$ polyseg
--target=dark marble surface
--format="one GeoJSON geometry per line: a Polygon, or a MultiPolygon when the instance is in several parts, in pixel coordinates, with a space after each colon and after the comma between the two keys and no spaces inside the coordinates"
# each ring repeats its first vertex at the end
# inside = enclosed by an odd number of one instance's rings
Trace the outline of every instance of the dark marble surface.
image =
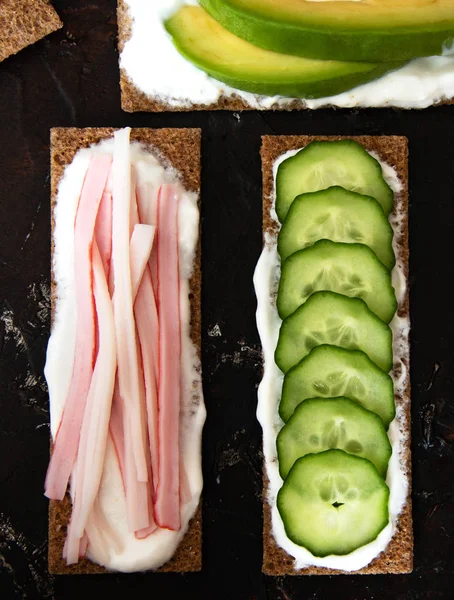
{"type": "Polygon", "coordinates": [[[65,24],[63,29],[0,65],[0,598],[89,598],[115,591],[135,598],[142,594],[155,598],[195,600],[257,600],[338,599],[359,600],[372,598],[435,599],[454,598],[454,503],[453,499],[454,373],[452,288],[454,224],[454,106],[409,112],[389,110],[327,110],[289,114],[251,113],[148,114],[128,115],[120,110],[116,41],[115,0],[59,0],[54,3],[65,24]],[[156,126],[203,127],[203,370],[208,417],[204,437],[204,566],[201,574],[183,575],[154,574],[54,577],[47,575],[46,552],[47,502],[42,494],[49,440],[47,394],[42,372],[49,329],[49,267],[50,255],[48,143],[50,126],[156,126]],[[260,378],[260,348],[254,320],[255,304],[251,277],[261,246],[260,138],[261,134],[405,134],[410,140],[410,193],[412,353],[412,410],[415,559],[415,572],[407,576],[363,576],[296,578],[268,578],[261,575],[260,430],[255,418],[256,388],[260,378]]]}

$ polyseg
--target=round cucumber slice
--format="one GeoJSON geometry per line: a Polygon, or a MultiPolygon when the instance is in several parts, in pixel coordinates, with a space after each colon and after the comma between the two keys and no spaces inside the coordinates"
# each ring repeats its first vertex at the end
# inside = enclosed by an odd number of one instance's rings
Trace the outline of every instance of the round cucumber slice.
{"type": "Polygon", "coordinates": [[[279,410],[280,416],[284,421],[288,421],[298,405],[309,398],[327,398],[341,396],[347,397],[369,410],[377,414],[382,420],[386,429],[395,416],[394,389],[392,378],[377,367],[364,352],[357,350],[349,350],[335,346],[323,345],[314,348],[307,356],[285,374],[279,410]]]}
{"type": "Polygon", "coordinates": [[[276,364],[285,373],[307,355],[316,346],[327,344],[349,349],[359,349],[366,353],[372,361],[384,371],[389,372],[393,365],[392,342],[392,331],[386,324],[370,311],[363,300],[356,298],[352,298],[331,292],[316,292],[298,310],[284,320],[281,326],[275,357],[276,364]]]}
{"type": "Polygon", "coordinates": [[[293,201],[280,231],[278,239],[278,250],[282,260],[299,250],[303,249],[322,239],[327,239],[334,242],[359,243],[366,245],[372,249],[382,263],[390,270],[395,266],[395,258],[392,246],[393,230],[381,206],[374,198],[355,193],[338,186],[334,186],[325,190],[300,195],[293,201]]]}
{"type": "Polygon", "coordinates": [[[333,291],[351,297],[358,297],[364,300],[372,312],[388,324],[398,307],[390,273],[378,259],[372,250],[363,244],[349,244],[332,242],[328,240],[320,240],[310,247],[293,254],[283,262],[277,300],[277,306],[280,317],[284,319],[292,313],[308,299],[314,292],[322,290],[333,291]]]}
{"type": "Polygon", "coordinates": [[[374,158],[358,143],[353,140],[341,140],[337,141],[313,141],[295,155],[283,161],[279,166],[276,179],[276,211],[280,221],[283,222],[292,203],[297,196],[304,193],[318,191],[334,186],[341,186],[346,189],[375,198],[381,205],[385,213],[389,214],[393,207],[393,192],[383,177],[380,163],[374,158]]]}
{"type": "Polygon", "coordinates": [[[373,541],[389,522],[389,489],[373,464],[366,459],[351,455],[339,450],[329,450],[321,453],[306,455],[295,462],[277,496],[277,504],[287,535],[294,543],[307,549],[315,556],[320,557],[331,555],[345,555],[373,541]]]}
{"type": "Polygon", "coordinates": [[[277,446],[280,474],[284,480],[297,459],[308,454],[321,452],[331,449],[339,449],[353,455],[368,459],[374,464],[381,476],[385,479],[392,448],[382,421],[379,416],[372,412],[363,408],[348,398],[340,397],[336,398],[325,398],[307,399],[299,405],[287,423],[281,430],[277,438],[277,446]]]}

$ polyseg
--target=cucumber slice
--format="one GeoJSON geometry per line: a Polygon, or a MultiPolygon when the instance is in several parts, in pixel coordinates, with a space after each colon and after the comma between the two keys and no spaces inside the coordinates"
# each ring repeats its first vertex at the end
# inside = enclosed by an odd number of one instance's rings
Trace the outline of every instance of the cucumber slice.
{"type": "Polygon", "coordinates": [[[285,422],[289,419],[299,404],[309,398],[345,396],[361,405],[365,408],[379,415],[387,429],[395,416],[394,389],[392,378],[375,365],[364,352],[357,350],[349,350],[335,346],[323,345],[316,347],[301,361],[294,367],[288,371],[284,379],[279,411],[281,417],[285,422]]]}
{"type": "Polygon", "coordinates": [[[321,453],[307,455],[297,460],[288,475],[277,497],[277,506],[288,537],[295,543],[308,549],[314,556],[345,555],[373,541],[389,522],[388,502],[389,498],[389,489],[373,464],[366,459],[351,455],[339,450],[329,450],[321,453]]]}
{"type": "Polygon", "coordinates": [[[288,473],[297,459],[308,454],[321,452],[331,449],[339,449],[351,454],[370,460],[375,466],[382,477],[385,478],[392,449],[382,421],[379,416],[372,412],[363,408],[347,397],[307,399],[299,405],[287,423],[281,430],[277,438],[277,446],[280,474],[283,479],[287,478],[288,473]]]}
{"type": "Polygon", "coordinates": [[[366,353],[373,362],[386,372],[390,371],[393,363],[392,344],[392,331],[388,326],[369,310],[366,304],[361,299],[348,297],[331,292],[317,292],[310,297],[304,305],[283,321],[279,334],[279,339],[275,354],[275,361],[279,368],[285,373],[307,355],[316,346],[327,344],[349,349],[359,349],[366,353]]]}
{"type": "Polygon", "coordinates": [[[337,141],[313,141],[295,155],[283,161],[279,166],[276,179],[276,211],[280,221],[283,222],[291,204],[297,196],[304,193],[317,191],[334,186],[341,186],[346,189],[362,194],[374,197],[381,205],[385,213],[389,214],[393,207],[393,192],[383,177],[380,163],[375,159],[358,143],[352,140],[341,140],[337,141]]]}
{"type": "Polygon", "coordinates": [[[301,195],[297,197],[291,205],[280,232],[278,239],[278,250],[282,260],[299,250],[303,249],[322,239],[328,239],[335,242],[354,243],[364,244],[371,248],[383,264],[390,270],[395,266],[395,258],[392,246],[393,232],[392,228],[380,205],[374,198],[348,191],[341,187],[335,186],[325,190],[301,195]]]}
{"type": "Polygon", "coordinates": [[[391,280],[391,274],[377,258],[373,251],[363,244],[348,244],[332,242],[328,240],[320,240],[310,247],[293,254],[283,262],[277,300],[277,306],[280,317],[284,319],[305,302],[312,293],[322,290],[337,292],[346,296],[362,298],[375,314],[387,323],[392,319],[397,307],[395,292],[391,280]]]}

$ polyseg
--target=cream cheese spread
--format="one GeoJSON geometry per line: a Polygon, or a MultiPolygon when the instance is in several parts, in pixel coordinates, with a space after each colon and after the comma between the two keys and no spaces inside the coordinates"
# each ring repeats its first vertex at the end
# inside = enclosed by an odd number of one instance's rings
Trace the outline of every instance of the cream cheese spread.
{"type": "MultiPolygon", "coordinates": [[[[183,467],[187,476],[189,491],[186,502],[181,508],[181,531],[158,529],[145,539],[137,539],[134,534],[128,531],[126,515],[126,504],[121,474],[112,441],[108,444],[98,499],[102,513],[119,542],[117,547],[110,547],[108,556],[95,541],[88,546],[87,557],[109,569],[127,572],[156,569],[172,557],[198,507],[202,486],[201,455],[201,436],[206,414],[203,398],[200,361],[190,335],[189,279],[192,272],[199,232],[199,213],[196,194],[184,192],[181,197],[179,211],[180,299],[182,336],[182,355],[180,433],[180,453],[183,467]]],[[[79,150],[60,181],[54,211],[55,225],[54,229],[53,278],[56,284],[56,294],[52,332],[48,345],[45,375],[48,383],[50,400],[51,433],[54,438],[61,420],[72,372],[76,331],[76,316],[74,266],[74,224],[78,201],[89,160],[92,153],[113,151],[113,140],[109,139],[88,149],[79,150]]],[[[178,173],[172,169],[163,167],[155,157],[138,143],[132,143],[131,159],[136,171],[139,185],[148,183],[158,186],[162,183],[174,183],[178,181],[178,173]]]]}
{"type": "MultiPolygon", "coordinates": [[[[272,532],[279,546],[295,559],[295,571],[310,565],[348,571],[357,571],[368,564],[385,549],[396,531],[398,518],[407,499],[408,481],[403,455],[404,446],[408,438],[409,425],[403,408],[397,404],[395,418],[390,425],[388,435],[393,449],[386,480],[390,489],[389,512],[389,523],[374,541],[345,556],[314,557],[308,550],[293,543],[287,536],[276,503],[277,494],[283,483],[279,473],[276,445],[276,437],[284,423],[280,418],[278,410],[284,376],[275,363],[274,354],[277,344],[281,322],[275,305],[280,274],[280,260],[277,250],[277,237],[266,233],[264,247],[254,274],[254,285],[257,298],[257,325],[263,349],[264,365],[263,378],[259,386],[257,417],[263,429],[263,448],[266,472],[269,480],[267,500],[271,508],[272,532]]],[[[396,315],[390,324],[393,332],[393,347],[394,363],[393,378],[396,397],[403,394],[408,384],[409,374],[405,363],[409,365],[409,320],[396,315]]],[[[404,301],[407,289],[402,254],[397,242],[400,236],[404,215],[397,202],[391,220],[394,232],[394,248],[397,263],[392,272],[392,279],[399,307],[404,301]]],[[[401,191],[402,186],[394,169],[380,160],[384,177],[396,195],[401,191]]],[[[292,150],[279,157],[274,164],[273,172],[275,181],[278,167],[284,160],[296,154],[299,150],[292,150]]],[[[278,226],[278,219],[274,211],[274,195],[271,216],[278,226]]]]}
{"type": "MultiPolygon", "coordinates": [[[[252,109],[263,110],[289,107],[294,99],[277,96],[273,97],[261,96],[234,89],[212,78],[197,68],[177,52],[162,23],[184,4],[198,4],[193,0],[125,0],[132,20],[132,35],[125,45],[120,57],[120,66],[136,87],[148,96],[159,100],[173,108],[189,108],[193,105],[209,105],[215,103],[222,97],[235,97],[244,100],[252,109]]],[[[301,99],[309,109],[314,109],[329,106],[349,108],[354,107],[392,107],[421,109],[446,99],[454,98],[454,57],[452,49],[446,51],[445,56],[430,57],[415,59],[403,67],[376,80],[335,96],[316,99],[301,99]]]]}

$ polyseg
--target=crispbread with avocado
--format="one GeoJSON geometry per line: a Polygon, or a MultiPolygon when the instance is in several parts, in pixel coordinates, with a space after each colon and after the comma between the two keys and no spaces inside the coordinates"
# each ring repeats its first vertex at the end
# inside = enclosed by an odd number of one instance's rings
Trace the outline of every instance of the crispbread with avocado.
{"type": "MultiPolygon", "coordinates": [[[[222,110],[235,111],[256,110],[257,106],[237,95],[222,95],[214,102],[205,104],[188,102],[177,105],[157,94],[153,95],[146,94],[133,82],[124,68],[120,68],[121,104],[123,110],[127,112],[180,112],[222,110]]],[[[133,24],[127,0],[117,0],[118,40],[118,48],[121,55],[127,41],[132,37],[133,24]]],[[[264,107],[263,110],[269,110],[290,111],[307,109],[307,103],[302,99],[296,98],[284,103],[274,103],[269,107],[264,107]]],[[[454,103],[454,98],[442,98],[436,105],[454,103]]],[[[333,106],[328,102],[326,106],[333,106]]]]}

